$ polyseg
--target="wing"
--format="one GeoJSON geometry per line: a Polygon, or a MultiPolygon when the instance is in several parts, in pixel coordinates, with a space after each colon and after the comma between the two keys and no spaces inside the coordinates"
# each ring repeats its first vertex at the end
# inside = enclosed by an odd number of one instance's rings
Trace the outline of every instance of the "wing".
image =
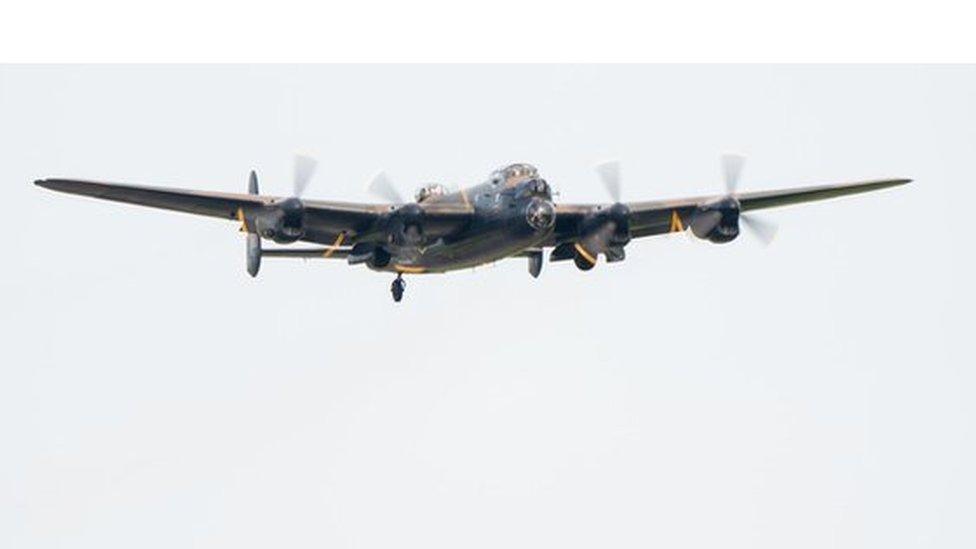
{"type": "MultiPolygon", "coordinates": [[[[349,244],[363,241],[382,242],[387,239],[386,222],[390,215],[394,215],[397,206],[390,204],[367,204],[314,200],[303,200],[306,210],[306,234],[302,240],[335,246],[339,243],[349,244]]],[[[452,234],[466,226],[472,220],[473,210],[469,207],[462,204],[442,203],[420,203],[419,206],[423,212],[422,223],[424,233],[427,237],[436,238],[452,234]]]]}
{"type": "MultiPolygon", "coordinates": [[[[39,186],[61,192],[230,220],[241,220],[242,213],[273,206],[284,198],[270,196],[202,191],[67,179],[45,179],[34,182],[39,186]]],[[[305,234],[301,240],[334,245],[339,241],[349,244],[368,238],[377,237],[377,230],[384,215],[392,211],[391,205],[314,200],[302,200],[305,210],[305,234]]],[[[470,212],[462,208],[443,205],[425,209],[424,229],[427,234],[438,236],[451,232],[469,221],[470,212]]]]}
{"type": "Polygon", "coordinates": [[[273,203],[275,198],[258,195],[197,191],[136,185],[65,179],[45,179],[34,181],[36,185],[56,191],[127,203],[227,219],[236,219],[238,208],[253,206],[261,206],[273,203]]]}
{"type": "MultiPolygon", "coordinates": [[[[827,199],[877,190],[909,183],[911,179],[887,179],[858,182],[822,185],[780,190],[736,193],[742,212],[827,199]]],[[[628,203],[632,237],[650,236],[685,230],[696,207],[723,196],[713,195],[690,198],[637,202],[628,203]]],[[[577,237],[576,231],[581,219],[598,208],[608,206],[595,204],[557,205],[556,243],[567,242],[577,237]]]]}

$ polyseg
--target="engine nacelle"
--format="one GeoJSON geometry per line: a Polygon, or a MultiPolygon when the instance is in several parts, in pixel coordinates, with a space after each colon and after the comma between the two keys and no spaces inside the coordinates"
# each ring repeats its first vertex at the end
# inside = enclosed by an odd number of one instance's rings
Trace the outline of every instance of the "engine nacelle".
{"type": "Polygon", "coordinates": [[[348,257],[348,263],[352,265],[364,263],[374,269],[386,267],[391,262],[391,254],[381,246],[376,245],[372,243],[359,243],[354,245],[348,257]]]}
{"type": "Polygon", "coordinates": [[[416,203],[403,205],[391,213],[387,223],[387,239],[389,243],[398,246],[415,246],[422,245],[425,241],[423,228],[424,210],[416,203]]]}
{"type": "Polygon", "coordinates": [[[305,211],[303,203],[297,198],[289,198],[264,208],[255,215],[254,220],[255,230],[261,237],[272,240],[280,244],[285,244],[295,242],[303,236],[305,231],[304,224],[305,211]]]}
{"type": "Polygon", "coordinates": [[[740,230],[739,226],[740,206],[738,200],[731,196],[719,199],[699,206],[694,213],[690,225],[691,231],[697,237],[718,244],[730,242],[738,237],[740,230]]]}
{"type": "MultiPolygon", "coordinates": [[[[631,241],[630,220],[630,210],[625,204],[616,203],[611,206],[597,211],[589,215],[582,224],[579,244],[587,253],[582,254],[582,259],[593,263],[587,255],[594,257],[599,254],[603,254],[608,262],[622,261],[625,257],[624,247],[631,241]]],[[[582,261],[577,256],[577,266],[583,265],[582,261]]]]}

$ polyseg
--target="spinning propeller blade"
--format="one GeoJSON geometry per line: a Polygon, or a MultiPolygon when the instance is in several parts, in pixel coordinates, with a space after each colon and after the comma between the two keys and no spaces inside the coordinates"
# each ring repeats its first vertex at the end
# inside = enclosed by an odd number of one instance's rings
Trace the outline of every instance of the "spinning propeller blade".
{"type": "Polygon", "coordinates": [[[740,214],[740,220],[744,222],[744,226],[752,232],[762,244],[768,246],[774,239],[778,230],[778,226],[774,223],[763,219],[754,215],[744,214],[740,214]]]}
{"type": "Polygon", "coordinates": [[[745,162],[745,158],[740,155],[730,154],[722,155],[721,162],[722,168],[727,194],[731,195],[735,194],[745,162]]]}
{"type": "Polygon", "coordinates": [[[598,164],[594,167],[604,186],[614,203],[621,202],[621,169],[620,162],[616,160],[612,160],[598,164]]]}
{"type": "MultiPolygon", "coordinates": [[[[737,154],[724,154],[721,159],[721,163],[726,189],[729,196],[734,196],[739,185],[745,162],[745,157],[737,154]]],[[[739,219],[748,230],[764,245],[769,245],[775,237],[778,228],[776,224],[753,214],[740,214],[739,219]]]]}
{"type": "Polygon", "coordinates": [[[384,171],[379,171],[371,181],[368,187],[368,191],[378,197],[385,201],[397,204],[404,204],[405,202],[402,196],[384,171]]]}
{"type": "Polygon", "coordinates": [[[309,156],[301,155],[296,155],[294,159],[293,188],[293,196],[297,197],[301,197],[307,188],[317,168],[317,161],[309,156]]]}

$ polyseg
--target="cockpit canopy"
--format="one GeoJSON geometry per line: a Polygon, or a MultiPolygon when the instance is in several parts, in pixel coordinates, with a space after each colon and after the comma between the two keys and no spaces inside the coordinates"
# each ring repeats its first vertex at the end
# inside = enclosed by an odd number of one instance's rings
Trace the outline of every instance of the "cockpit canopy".
{"type": "Polygon", "coordinates": [[[449,190],[444,185],[436,183],[432,183],[424,186],[417,191],[416,196],[416,201],[419,203],[429,199],[432,197],[442,196],[448,194],[449,190]]]}
{"type": "Polygon", "coordinates": [[[506,178],[517,177],[534,177],[538,175],[538,170],[530,164],[519,163],[517,164],[512,164],[503,169],[506,178]]]}
{"type": "Polygon", "coordinates": [[[522,163],[516,163],[497,170],[492,175],[492,182],[497,185],[502,183],[509,184],[528,179],[536,178],[538,175],[538,171],[533,165],[522,163]]]}

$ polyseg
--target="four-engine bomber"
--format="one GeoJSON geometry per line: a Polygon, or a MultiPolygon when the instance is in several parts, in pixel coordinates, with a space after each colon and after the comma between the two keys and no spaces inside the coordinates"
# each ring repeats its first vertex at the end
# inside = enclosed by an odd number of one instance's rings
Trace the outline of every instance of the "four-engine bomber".
{"type": "Polygon", "coordinates": [[[598,204],[555,204],[550,185],[531,164],[513,164],[493,172],[485,183],[453,191],[439,184],[428,184],[418,191],[414,201],[406,201],[382,172],[371,182],[370,189],[386,200],[381,204],[313,200],[302,198],[317,164],[307,157],[296,157],[293,197],[261,196],[256,174],[251,171],[247,194],[218,193],[68,179],[46,179],[35,181],[38,186],[64,192],[147,206],[236,220],[247,236],[246,251],[247,272],[256,277],[263,257],[286,257],[346,259],[350,265],[362,264],[373,270],[397,274],[390,288],[395,301],[401,301],[405,289],[404,274],[437,273],[472,267],[510,257],[526,257],[530,274],[537,278],[542,270],[544,250],[550,249],[550,261],[572,260],[580,270],[592,270],[601,254],[608,263],[625,260],[625,247],[635,238],[690,230],[694,236],[715,243],[727,243],[737,238],[743,225],[767,244],[775,234],[775,226],[753,216],[755,210],[860,193],[908,183],[910,179],[885,179],[768,191],[738,192],[738,183],[744,159],[728,154],[722,161],[726,187],[722,195],[670,200],[622,202],[619,164],[602,164],[596,168],[613,202],[598,204]],[[301,241],[321,246],[263,248],[262,239],[285,245],[301,241]]]}

